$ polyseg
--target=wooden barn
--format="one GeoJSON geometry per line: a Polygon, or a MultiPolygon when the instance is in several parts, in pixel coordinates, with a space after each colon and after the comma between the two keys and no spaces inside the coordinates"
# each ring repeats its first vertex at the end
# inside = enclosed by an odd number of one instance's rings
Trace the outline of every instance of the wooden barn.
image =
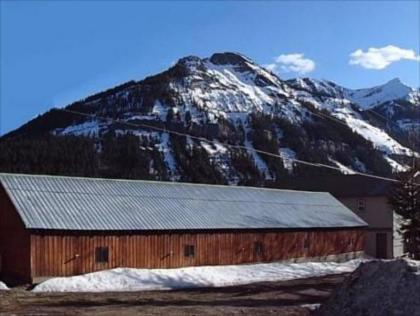
{"type": "Polygon", "coordinates": [[[169,268],[202,265],[225,265],[288,260],[334,260],[362,255],[366,223],[328,193],[294,191],[256,188],[145,181],[137,181],[8,174],[0,174],[0,275],[2,279],[36,282],[49,277],[74,275],[118,267],[153,268],[169,268]]]}

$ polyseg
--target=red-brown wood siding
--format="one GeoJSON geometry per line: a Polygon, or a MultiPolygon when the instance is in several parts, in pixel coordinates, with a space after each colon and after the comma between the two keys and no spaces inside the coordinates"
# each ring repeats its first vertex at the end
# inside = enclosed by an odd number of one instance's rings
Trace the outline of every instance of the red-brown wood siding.
{"type": "Polygon", "coordinates": [[[180,232],[121,234],[114,233],[106,234],[68,233],[40,232],[32,233],[31,238],[32,277],[66,276],[119,267],[148,268],[171,268],[187,266],[239,264],[257,262],[266,262],[305,257],[315,257],[362,251],[364,240],[364,230],[357,229],[340,230],[287,231],[244,231],[180,232]],[[96,247],[109,247],[109,263],[95,263],[95,251],[96,247]],[[184,256],[184,245],[195,245],[195,257],[189,258],[184,256]],[[256,241],[263,243],[264,251],[259,255],[254,252],[254,244],[256,241]],[[304,245],[306,238],[309,242],[309,247],[305,249],[304,245]]]}
{"type": "Polygon", "coordinates": [[[30,235],[28,231],[27,232],[21,219],[1,184],[0,185],[0,277],[4,280],[11,280],[30,281],[30,235]]]}

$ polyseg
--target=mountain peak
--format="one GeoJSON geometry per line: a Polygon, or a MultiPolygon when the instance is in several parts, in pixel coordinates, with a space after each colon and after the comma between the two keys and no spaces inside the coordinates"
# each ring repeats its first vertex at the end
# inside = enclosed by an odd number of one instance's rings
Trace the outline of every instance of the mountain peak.
{"type": "Polygon", "coordinates": [[[364,108],[371,108],[383,103],[395,100],[403,99],[407,99],[413,91],[413,89],[405,84],[398,78],[393,78],[385,84],[369,88],[353,90],[349,93],[349,97],[354,101],[359,104],[364,108]]]}
{"type": "Polygon", "coordinates": [[[381,86],[386,87],[391,87],[403,89],[409,93],[412,89],[411,87],[406,84],[402,82],[400,78],[397,77],[390,80],[383,85],[381,86]]]}
{"type": "Polygon", "coordinates": [[[394,84],[396,83],[400,84],[403,84],[401,80],[399,79],[401,78],[396,77],[392,79],[387,82],[386,84],[392,84],[390,83],[394,84]]]}
{"type": "Polygon", "coordinates": [[[232,52],[226,52],[222,53],[216,53],[211,56],[209,60],[214,64],[221,65],[231,64],[232,65],[238,65],[243,64],[247,62],[250,63],[254,63],[248,58],[241,54],[232,52]]]}
{"type": "Polygon", "coordinates": [[[185,70],[187,74],[191,74],[196,72],[198,70],[203,69],[203,61],[204,60],[199,57],[194,55],[190,55],[182,58],[177,61],[176,66],[180,67],[185,70]]]}
{"type": "Polygon", "coordinates": [[[197,65],[202,63],[202,59],[200,57],[193,55],[189,55],[191,56],[188,56],[181,58],[177,61],[177,64],[184,65],[197,65]]]}

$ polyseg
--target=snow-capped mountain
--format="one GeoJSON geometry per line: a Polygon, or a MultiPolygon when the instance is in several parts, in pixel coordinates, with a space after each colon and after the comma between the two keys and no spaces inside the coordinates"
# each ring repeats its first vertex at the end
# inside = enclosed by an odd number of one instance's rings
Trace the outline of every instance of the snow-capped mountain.
{"type": "Polygon", "coordinates": [[[408,86],[401,82],[400,78],[395,78],[382,85],[376,87],[365,89],[360,89],[354,90],[346,89],[346,97],[355,103],[359,105],[364,109],[370,109],[378,106],[386,102],[397,100],[405,100],[412,103],[416,105],[420,104],[420,93],[418,89],[417,90],[408,86]]]}
{"type": "Polygon", "coordinates": [[[330,81],[324,80],[318,80],[307,78],[297,78],[288,81],[291,85],[300,90],[305,90],[315,94],[319,94],[339,98],[346,99],[358,105],[361,109],[366,110],[374,108],[387,102],[403,100],[411,103],[414,105],[420,105],[420,90],[412,88],[401,82],[400,78],[395,78],[382,85],[363,89],[349,89],[338,85],[330,81]]]}
{"type": "Polygon", "coordinates": [[[66,107],[67,110],[92,114],[87,117],[55,109],[48,112],[2,138],[18,137],[25,134],[54,136],[77,135],[93,139],[98,156],[104,152],[104,139],[111,134],[114,139],[128,134],[136,136],[141,151],[158,153],[144,159],[150,159],[149,175],[156,175],[157,166],[163,166],[167,178],[173,180],[182,179],[191,180],[189,173],[194,172],[194,161],[200,156],[200,170],[197,174],[207,174],[208,168],[218,173],[222,182],[241,183],[258,176],[264,181],[279,181],[283,176],[310,172],[311,168],[297,165],[291,159],[297,158],[336,166],[346,172],[359,171],[386,174],[392,170],[404,170],[407,158],[419,148],[409,142],[409,132],[420,128],[419,113],[419,91],[406,86],[396,79],[375,88],[353,90],[342,87],[330,81],[301,78],[286,81],[273,74],[243,55],[235,53],[217,53],[208,58],[191,56],[183,58],[166,71],[137,82],[133,81],[89,97],[66,107]],[[282,155],[283,161],[260,153],[256,149],[282,155]],[[178,137],[169,131],[188,134],[202,139],[191,137],[178,137]]]}
{"type": "MultiPolygon", "coordinates": [[[[391,149],[390,152],[403,154],[400,149],[395,149],[398,147],[385,133],[401,142],[407,142],[407,137],[414,137],[420,132],[420,90],[412,88],[404,84],[397,77],[382,85],[370,88],[353,90],[338,85],[332,82],[325,80],[317,80],[308,78],[298,79],[289,80],[288,83],[298,91],[297,95],[299,99],[303,99],[313,103],[318,107],[329,111],[334,116],[347,122],[353,130],[358,130],[359,135],[363,133],[366,138],[373,142],[379,147],[385,149],[387,145],[393,143],[394,150],[391,149]],[[375,126],[378,129],[367,128],[369,132],[366,129],[366,124],[375,126]],[[353,114],[349,117],[349,113],[353,114]],[[376,135],[368,135],[372,133],[376,135]]],[[[409,144],[410,147],[416,146],[417,151],[419,144],[409,144]]]]}

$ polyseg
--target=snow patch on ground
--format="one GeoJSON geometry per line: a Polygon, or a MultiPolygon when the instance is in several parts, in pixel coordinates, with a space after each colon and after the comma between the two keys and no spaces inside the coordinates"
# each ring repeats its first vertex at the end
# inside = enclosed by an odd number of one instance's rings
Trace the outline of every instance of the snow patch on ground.
{"type": "Polygon", "coordinates": [[[156,120],[156,116],[148,115],[134,115],[130,116],[127,120],[129,123],[129,121],[140,120],[156,120]]]}
{"type": "Polygon", "coordinates": [[[265,162],[256,151],[251,141],[247,139],[244,141],[244,145],[247,149],[247,152],[250,154],[253,159],[256,166],[261,173],[264,174],[266,180],[271,180],[272,178],[270,174],[270,170],[265,162]]]}
{"type": "Polygon", "coordinates": [[[245,265],[211,266],[192,267],[172,269],[144,269],[122,268],[101,271],[78,276],[54,278],[37,285],[32,291],[37,292],[91,292],[124,291],[163,290],[186,288],[209,287],[218,287],[248,284],[257,282],[290,280],[295,279],[322,276],[330,274],[349,273],[356,269],[363,260],[356,259],[341,263],[329,262],[283,263],[272,263],[245,265]]]}
{"type": "Polygon", "coordinates": [[[163,152],[164,158],[165,163],[168,169],[168,172],[170,176],[171,180],[176,180],[178,175],[175,158],[174,157],[171,151],[170,140],[169,134],[167,133],[162,133],[161,136],[161,142],[158,146],[159,150],[163,152]]]}
{"type": "Polygon", "coordinates": [[[215,141],[211,143],[205,141],[201,141],[200,143],[202,147],[206,150],[209,155],[212,156],[220,154],[226,154],[228,150],[224,145],[220,143],[215,141]]]}
{"type": "Polygon", "coordinates": [[[388,162],[391,167],[394,173],[395,172],[404,172],[409,170],[409,167],[405,165],[403,165],[399,163],[393,159],[388,156],[384,156],[385,160],[388,162]]]}
{"type": "Polygon", "coordinates": [[[160,118],[160,120],[165,121],[167,116],[168,108],[168,107],[163,105],[159,100],[157,100],[154,105],[152,110],[152,114],[160,118]]]}
{"type": "Polygon", "coordinates": [[[364,163],[362,162],[356,157],[354,161],[354,165],[355,169],[359,171],[360,172],[367,172],[367,169],[364,163]]]}
{"type": "Polygon", "coordinates": [[[321,305],[322,304],[316,303],[314,304],[303,304],[299,306],[309,309],[310,311],[314,311],[318,309],[321,305]]]}
{"type": "Polygon", "coordinates": [[[355,174],[355,171],[348,167],[344,165],[338,161],[331,158],[328,159],[333,163],[338,167],[339,167],[341,172],[345,174],[355,174]]]}
{"type": "Polygon", "coordinates": [[[251,131],[251,129],[248,124],[247,119],[247,117],[245,116],[236,115],[235,117],[237,121],[238,124],[241,124],[245,132],[245,137],[243,145],[246,147],[247,152],[252,158],[256,167],[264,176],[266,180],[272,180],[272,176],[270,175],[270,171],[267,165],[263,159],[260,156],[255,149],[251,140],[249,140],[248,136],[251,131]]]}
{"type": "Polygon", "coordinates": [[[69,126],[63,129],[56,129],[53,133],[60,135],[68,135],[83,136],[98,137],[99,135],[100,127],[101,127],[97,120],[91,120],[80,124],[72,125],[69,126]]]}
{"type": "Polygon", "coordinates": [[[211,162],[215,164],[215,166],[218,170],[220,172],[229,180],[229,185],[236,185],[238,181],[232,173],[230,154],[227,146],[217,141],[214,141],[211,143],[204,141],[200,141],[200,145],[205,149],[209,156],[211,162]]]}
{"type": "Polygon", "coordinates": [[[293,159],[296,159],[296,152],[287,147],[280,147],[279,149],[279,153],[281,157],[282,155],[284,168],[291,172],[293,171],[293,159]]]}
{"type": "Polygon", "coordinates": [[[420,130],[420,120],[416,121],[411,120],[407,119],[402,119],[404,120],[397,120],[396,123],[400,128],[407,131],[414,130],[420,130]]]}
{"type": "Polygon", "coordinates": [[[0,290],[8,290],[9,289],[4,283],[0,281],[0,290]]]}

